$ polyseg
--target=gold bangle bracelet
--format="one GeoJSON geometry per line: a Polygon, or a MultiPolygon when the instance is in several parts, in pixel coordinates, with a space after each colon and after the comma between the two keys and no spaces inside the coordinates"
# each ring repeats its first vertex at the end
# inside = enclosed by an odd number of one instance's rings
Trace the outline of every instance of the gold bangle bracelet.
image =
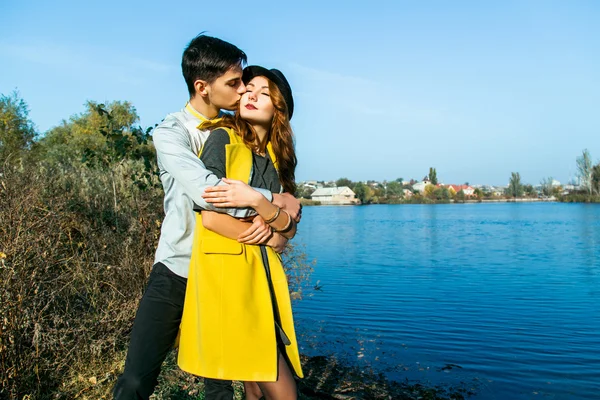
{"type": "Polygon", "coordinates": [[[291,217],[288,213],[284,211],[284,212],[288,217],[288,221],[284,228],[280,229],[271,228],[275,232],[286,232],[290,230],[292,225],[293,221],[291,217]]]}
{"type": "Polygon", "coordinates": [[[265,220],[265,223],[269,224],[273,222],[279,217],[281,210],[281,208],[277,206],[276,207],[277,209],[275,213],[272,217],[267,220],[265,220]]]}

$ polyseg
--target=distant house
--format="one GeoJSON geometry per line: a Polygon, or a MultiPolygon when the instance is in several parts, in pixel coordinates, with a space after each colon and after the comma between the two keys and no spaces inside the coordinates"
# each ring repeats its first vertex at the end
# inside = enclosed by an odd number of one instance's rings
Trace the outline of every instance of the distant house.
{"type": "Polygon", "coordinates": [[[403,189],[403,194],[405,198],[409,198],[413,196],[414,195],[413,192],[408,189],[403,189]]]}
{"type": "Polygon", "coordinates": [[[299,184],[298,185],[299,188],[310,189],[317,189],[317,186],[308,182],[304,182],[299,184]]]}
{"type": "Polygon", "coordinates": [[[412,187],[415,191],[422,193],[424,192],[426,186],[431,184],[431,182],[427,179],[426,179],[422,181],[414,184],[412,187]]]}
{"type": "Polygon", "coordinates": [[[324,205],[347,205],[360,204],[360,201],[356,197],[355,193],[347,186],[341,186],[343,187],[323,188],[319,188],[312,193],[311,198],[314,201],[318,201],[324,205]]]}
{"type": "Polygon", "coordinates": [[[497,186],[498,187],[492,186],[485,186],[484,189],[485,192],[491,193],[492,196],[496,197],[500,197],[504,196],[506,188],[505,187],[497,186]]]}
{"type": "Polygon", "coordinates": [[[470,196],[474,195],[474,188],[469,185],[456,185],[448,184],[450,185],[446,185],[446,186],[449,190],[455,194],[461,191],[461,189],[466,196],[470,196]]]}
{"type": "Polygon", "coordinates": [[[318,184],[317,181],[306,181],[301,183],[297,186],[300,186],[306,188],[316,189],[318,184]]]}

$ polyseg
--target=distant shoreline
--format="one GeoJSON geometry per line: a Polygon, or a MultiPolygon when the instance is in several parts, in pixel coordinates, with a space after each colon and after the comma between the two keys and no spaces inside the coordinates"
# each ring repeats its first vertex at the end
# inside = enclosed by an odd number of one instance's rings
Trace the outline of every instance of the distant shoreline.
{"type": "Polygon", "coordinates": [[[552,203],[556,203],[561,202],[557,199],[520,198],[514,199],[493,199],[471,200],[458,201],[452,200],[445,202],[415,202],[405,201],[393,203],[380,203],[358,204],[323,204],[320,202],[302,198],[300,199],[302,206],[345,206],[343,207],[370,205],[407,205],[424,204],[428,205],[445,204],[460,204],[491,203],[531,203],[535,202],[552,203]]]}

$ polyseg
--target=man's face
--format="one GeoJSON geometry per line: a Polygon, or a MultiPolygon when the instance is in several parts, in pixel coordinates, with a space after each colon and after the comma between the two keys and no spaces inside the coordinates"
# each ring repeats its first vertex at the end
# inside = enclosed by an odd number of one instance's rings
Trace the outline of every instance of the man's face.
{"type": "Polygon", "coordinates": [[[244,83],[242,81],[242,70],[241,66],[236,66],[228,71],[213,82],[207,85],[208,94],[210,103],[217,108],[228,110],[237,110],[241,96],[246,90],[244,83]]]}

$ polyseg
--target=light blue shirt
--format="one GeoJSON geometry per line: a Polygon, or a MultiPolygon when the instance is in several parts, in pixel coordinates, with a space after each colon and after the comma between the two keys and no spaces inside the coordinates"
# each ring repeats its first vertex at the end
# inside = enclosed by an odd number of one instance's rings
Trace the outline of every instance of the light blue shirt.
{"type": "MultiPolygon", "coordinates": [[[[156,150],[160,177],[164,190],[164,206],[165,216],[162,224],[160,237],[155,257],[155,263],[161,262],[177,275],[187,278],[189,269],[196,216],[193,210],[194,203],[204,209],[227,213],[232,216],[239,218],[255,215],[255,210],[246,208],[217,209],[201,197],[207,187],[223,184],[213,173],[209,171],[197,156],[210,132],[198,130],[198,125],[206,119],[188,104],[185,108],[178,112],[170,114],[153,130],[153,140],[156,150]]],[[[256,188],[271,202],[272,194],[267,190],[256,188]]]]}

